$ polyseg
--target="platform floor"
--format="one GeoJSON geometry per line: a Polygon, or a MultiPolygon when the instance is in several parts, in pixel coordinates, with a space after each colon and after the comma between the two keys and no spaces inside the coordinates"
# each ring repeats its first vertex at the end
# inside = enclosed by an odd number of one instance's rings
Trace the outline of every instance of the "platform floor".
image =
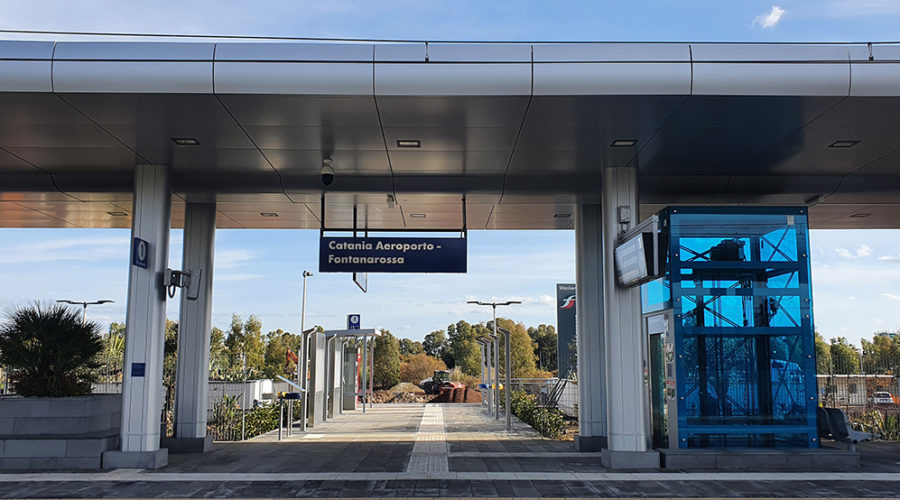
{"type": "Polygon", "coordinates": [[[805,472],[801,473],[743,472],[720,473],[610,472],[602,467],[599,454],[575,452],[572,443],[545,439],[514,418],[512,432],[505,432],[505,421],[490,418],[480,405],[377,405],[364,414],[360,411],[346,413],[302,434],[298,431],[278,442],[276,431],[244,443],[216,443],[212,452],[204,454],[170,455],[169,466],[156,471],[125,470],[88,472],[0,473],[0,498],[87,497],[427,497],[873,497],[900,497],[900,443],[868,443],[861,446],[863,471],[846,473],[805,472]]]}

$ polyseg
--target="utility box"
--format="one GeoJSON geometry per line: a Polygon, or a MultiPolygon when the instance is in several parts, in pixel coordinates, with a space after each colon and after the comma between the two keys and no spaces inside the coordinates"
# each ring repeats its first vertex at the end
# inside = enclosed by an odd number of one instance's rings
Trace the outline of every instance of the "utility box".
{"type": "Polygon", "coordinates": [[[665,272],[663,277],[642,286],[642,302],[648,353],[648,384],[651,414],[651,433],[655,447],[684,448],[763,447],[818,447],[816,420],[817,393],[809,260],[807,208],[741,207],[669,207],[658,214],[658,238],[667,242],[665,272]]]}

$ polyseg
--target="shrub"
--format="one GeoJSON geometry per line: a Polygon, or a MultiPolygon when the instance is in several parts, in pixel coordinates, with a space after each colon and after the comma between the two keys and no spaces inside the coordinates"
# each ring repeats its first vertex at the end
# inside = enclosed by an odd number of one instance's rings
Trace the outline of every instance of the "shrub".
{"type": "Polygon", "coordinates": [[[33,305],[12,309],[0,329],[0,363],[7,365],[11,370],[12,379],[17,393],[24,396],[64,397],[90,394],[98,365],[95,360],[102,347],[99,324],[92,322],[84,322],[79,311],[57,304],[48,305],[37,303],[33,305]]]}
{"type": "Polygon", "coordinates": [[[564,416],[558,409],[539,407],[537,404],[537,398],[522,391],[513,391],[511,394],[510,404],[511,412],[524,422],[531,426],[541,434],[547,437],[555,439],[560,437],[565,433],[566,425],[564,416]]]}
{"type": "MultiPolygon", "coordinates": [[[[238,401],[239,396],[224,395],[214,406],[211,419],[208,423],[207,433],[218,440],[240,440],[242,435],[242,419],[241,410],[238,401]]],[[[243,420],[244,431],[243,435],[247,439],[269,432],[278,428],[279,416],[281,412],[279,402],[271,404],[262,404],[244,411],[243,420]]],[[[293,417],[298,420],[302,410],[300,400],[291,400],[287,402],[293,405],[293,417]]],[[[284,425],[288,425],[288,407],[286,403],[284,410],[284,425]]]]}
{"type": "Polygon", "coordinates": [[[411,356],[406,363],[402,363],[400,367],[400,381],[418,385],[420,381],[433,376],[435,370],[446,370],[447,366],[442,360],[426,354],[420,353],[411,356]]]}

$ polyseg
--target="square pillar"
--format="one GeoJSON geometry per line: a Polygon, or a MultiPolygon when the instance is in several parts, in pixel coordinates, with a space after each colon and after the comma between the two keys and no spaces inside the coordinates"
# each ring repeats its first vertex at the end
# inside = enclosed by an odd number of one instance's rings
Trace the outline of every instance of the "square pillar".
{"type": "Polygon", "coordinates": [[[600,205],[588,204],[579,204],[576,209],[575,225],[576,237],[576,330],[579,403],[578,407],[579,433],[574,440],[578,451],[598,451],[607,444],[606,395],[606,375],[603,285],[604,273],[602,254],[602,210],[600,205]]]}
{"type": "Polygon", "coordinates": [[[121,437],[121,450],[105,452],[102,459],[103,468],[158,468],[167,464],[167,449],[160,449],[160,428],[163,393],[162,386],[163,354],[166,302],[166,295],[162,281],[168,262],[168,251],[171,216],[171,192],[169,167],[160,165],[140,165],[135,168],[135,180],[132,219],[132,245],[128,286],[122,404],[121,437]]]}
{"type": "Polygon", "coordinates": [[[646,346],[641,325],[640,287],[622,288],[617,282],[614,261],[614,251],[620,236],[635,226],[639,221],[637,167],[608,167],[604,169],[602,198],[603,216],[602,228],[604,292],[605,304],[604,310],[608,440],[602,459],[604,466],[615,469],[659,468],[659,453],[649,449],[649,411],[647,403],[647,387],[644,374],[644,362],[646,346]]]}
{"type": "Polygon", "coordinates": [[[207,418],[209,366],[209,352],[210,344],[216,203],[187,203],[185,209],[185,224],[183,240],[183,270],[191,272],[191,284],[189,290],[182,289],[176,367],[175,440],[165,440],[171,451],[202,452],[211,450],[212,439],[206,435],[207,418]]]}

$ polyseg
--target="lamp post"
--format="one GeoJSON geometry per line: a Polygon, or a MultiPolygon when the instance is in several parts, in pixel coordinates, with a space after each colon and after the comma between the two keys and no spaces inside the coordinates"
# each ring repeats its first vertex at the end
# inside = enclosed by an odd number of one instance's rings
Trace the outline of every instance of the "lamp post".
{"type": "MultiPolygon", "coordinates": [[[[505,395],[506,426],[508,431],[511,430],[510,403],[510,385],[511,381],[510,366],[510,332],[501,329],[506,335],[506,340],[505,344],[506,348],[505,356],[506,360],[506,372],[505,395]]],[[[493,314],[493,336],[497,337],[498,329],[496,311],[497,306],[503,306],[515,304],[521,304],[521,301],[514,300],[502,302],[486,302],[473,300],[466,303],[487,306],[491,306],[493,314]]],[[[499,398],[499,389],[497,394],[499,398]]],[[[499,411],[497,417],[499,419],[499,411]]]]}
{"type": "Polygon", "coordinates": [[[308,337],[315,329],[305,330],[305,314],[306,302],[307,278],[313,276],[313,273],[304,270],[302,274],[303,281],[301,311],[301,353],[299,361],[297,365],[297,383],[303,388],[300,421],[300,430],[305,432],[307,420],[307,399],[309,395],[307,384],[306,372],[308,361],[308,337]]]}
{"type": "Polygon", "coordinates": [[[499,328],[499,331],[504,334],[505,338],[505,381],[504,385],[505,405],[506,423],[507,431],[511,430],[511,413],[510,409],[511,405],[511,332],[503,328],[499,328]]]}
{"type": "Polygon", "coordinates": [[[54,301],[57,303],[63,303],[75,305],[81,305],[83,308],[82,323],[86,323],[86,310],[88,305],[99,305],[107,303],[113,303],[113,300],[106,299],[94,301],[74,301],[66,299],[61,299],[54,301]]]}

